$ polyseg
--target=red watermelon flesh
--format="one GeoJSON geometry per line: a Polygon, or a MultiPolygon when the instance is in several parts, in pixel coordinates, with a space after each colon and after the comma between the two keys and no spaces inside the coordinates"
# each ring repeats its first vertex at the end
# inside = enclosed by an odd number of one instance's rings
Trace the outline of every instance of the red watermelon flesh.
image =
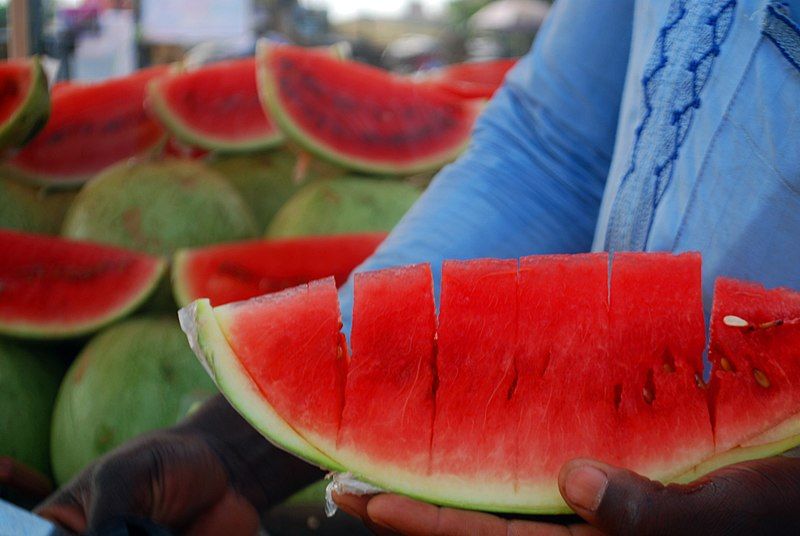
{"type": "Polygon", "coordinates": [[[454,64],[441,69],[435,78],[435,84],[439,87],[463,98],[474,99],[489,99],[502,84],[508,71],[517,63],[518,59],[502,59],[454,64]]]}
{"type": "Polygon", "coordinates": [[[159,280],[165,265],[161,260],[118,248],[37,235],[0,230],[0,308],[0,333],[33,338],[64,337],[87,334],[131,311],[149,295],[159,280]]]}
{"type": "Polygon", "coordinates": [[[337,293],[333,277],[279,293],[221,307],[214,310],[227,341],[264,396],[279,414],[304,437],[318,441],[337,437],[342,413],[346,356],[340,332],[340,322],[337,293]]]}
{"type": "MultiPolygon", "coordinates": [[[[417,265],[402,268],[355,274],[353,321],[351,339],[352,354],[347,375],[344,410],[337,448],[368,458],[373,463],[390,462],[404,467],[406,471],[425,474],[429,471],[431,437],[434,412],[434,362],[436,323],[430,265],[417,265]]],[[[346,452],[341,454],[342,460],[347,458],[346,452]]]]}
{"type": "Polygon", "coordinates": [[[480,107],[430,85],[416,83],[373,67],[332,57],[328,54],[296,47],[266,45],[261,49],[258,61],[260,92],[272,115],[286,133],[308,150],[355,170],[399,174],[436,168],[456,157],[467,144],[480,107]]]}
{"type": "Polygon", "coordinates": [[[436,364],[438,384],[435,394],[435,412],[431,453],[431,467],[434,478],[444,478],[448,475],[462,475],[465,467],[475,467],[474,477],[497,483],[514,483],[517,417],[510,400],[516,381],[514,358],[517,333],[517,260],[502,261],[488,259],[475,261],[446,261],[443,266],[436,364]]]}
{"type": "Polygon", "coordinates": [[[619,407],[621,422],[616,438],[623,443],[625,437],[638,437],[636,451],[626,451],[624,458],[627,467],[650,474],[675,477],[674,471],[687,470],[697,459],[710,456],[713,452],[713,437],[702,378],[702,357],[705,346],[705,328],[701,290],[701,256],[695,253],[677,255],[653,253],[619,253],[614,255],[611,278],[610,309],[611,354],[618,365],[618,381],[621,388],[619,407]],[[680,430],[680,441],[676,441],[675,429],[680,430]]]}
{"type": "Polygon", "coordinates": [[[114,163],[146,153],[156,148],[163,139],[163,130],[146,113],[144,107],[145,90],[150,80],[167,73],[168,67],[155,67],[137,72],[130,76],[96,84],[74,85],[53,94],[51,116],[44,129],[13,157],[7,163],[16,174],[35,182],[59,185],[79,184],[114,163]]]}
{"type": "Polygon", "coordinates": [[[609,353],[608,302],[608,256],[604,254],[562,255],[528,257],[520,260],[519,297],[519,316],[517,366],[518,383],[513,399],[519,415],[517,470],[520,490],[532,489],[534,494],[554,481],[563,463],[573,458],[590,456],[613,462],[621,456],[613,432],[618,420],[614,405],[614,384],[608,369],[609,353]]]}
{"type": "Polygon", "coordinates": [[[368,233],[364,234],[306,237],[295,239],[249,241],[180,251],[176,254],[173,266],[174,290],[178,304],[185,305],[201,297],[208,297],[214,306],[242,300],[296,286],[314,280],[334,275],[337,285],[343,284],[351,272],[371,254],[385,237],[385,233],[368,233]]]}
{"type": "Polygon", "coordinates": [[[774,321],[797,319],[800,315],[800,293],[782,288],[768,290],[760,285],[721,277],[716,283],[711,324],[711,339],[709,357],[714,367],[710,384],[711,398],[710,408],[715,427],[716,448],[721,452],[738,445],[767,430],[800,412],[800,362],[797,351],[800,347],[800,325],[793,323],[755,329],[733,325],[729,316],[740,318],[755,326],[774,321]]]}
{"type": "Polygon", "coordinates": [[[9,120],[12,116],[20,107],[27,97],[33,82],[34,72],[31,67],[31,62],[28,60],[18,60],[0,62],[0,125],[9,120]]]}
{"type": "Polygon", "coordinates": [[[164,125],[183,142],[205,149],[236,150],[250,150],[265,149],[278,144],[284,139],[282,135],[261,105],[257,87],[255,58],[218,62],[189,72],[171,74],[154,81],[149,92],[151,108],[164,125]]]}
{"type": "MultiPolygon", "coordinates": [[[[335,465],[383,487],[436,503],[487,510],[536,513],[565,511],[556,480],[562,464],[576,457],[591,457],[630,468],[658,480],[675,479],[721,454],[720,444],[715,451],[705,389],[698,387],[704,338],[699,255],[616,254],[609,283],[609,263],[606,254],[522,258],[518,272],[513,261],[448,262],[444,265],[441,322],[437,329],[429,267],[421,265],[356,275],[351,360],[345,365],[346,348],[340,334],[333,279],[326,280],[325,299],[314,285],[215,309],[233,352],[259,386],[267,403],[308,443],[335,461],[335,465]]],[[[757,374],[716,373],[710,391],[718,431],[752,437],[800,413],[800,396],[786,394],[791,389],[800,390],[777,373],[782,364],[794,375],[792,359],[800,307],[799,296],[733,284],[734,291],[717,289],[734,297],[734,306],[715,306],[715,315],[731,310],[753,322],[776,320],[777,313],[789,323],[752,332],[773,333],[749,340],[740,332],[720,332],[715,320],[711,356],[724,371],[719,350],[738,343],[750,361],[732,360],[726,367],[740,372],[754,364],[770,384],[757,374]],[[757,304],[746,308],[745,297],[757,304]]],[[[222,389],[235,405],[251,412],[257,403],[235,404],[239,393],[222,389]]],[[[734,458],[765,456],[756,449],[734,458]]],[[[270,438],[272,427],[258,428],[270,438]]],[[[276,444],[288,444],[283,437],[275,436],[276,444]]],[[[201,348],[206,335],[198,333],[201,348]]]]}

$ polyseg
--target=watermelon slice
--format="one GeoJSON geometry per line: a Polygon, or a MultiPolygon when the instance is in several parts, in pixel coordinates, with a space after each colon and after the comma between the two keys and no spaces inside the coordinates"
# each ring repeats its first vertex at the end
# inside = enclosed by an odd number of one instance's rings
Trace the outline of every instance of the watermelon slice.
{"type": "Polygon", "coordinates": [[[518,377],[516,390],[512,395],[513,409],[518,415],[517,450],[516,458],[517,490],[524,496],[536,497],[540,510],[564,511],[563,500],[553,484],[563,463],[572,458],[591,456],[609,462],[616,462],[620,458],[613,432],[620,419],[614,406],[615,380],[609,369],[608,258],[606,254],[568,256],[538,256],[521,259],[518,289],[519,313],[516,369],[518,377]],[[559,423],[547,427],[542,423],[559,423]]]}
{"type": "Polygon", "coordinates": [[[29,59],[0,62],[0,148],[23,145],[44,126],[50,112],[50,103],[47,86],[47,79],[38,58],[34,57],[29,59]]]}
{"type": "Polygon", "coordinates": [[[177,302],[182,306],[206,296],[214,306],[246,299],[292,287],[329,276],[334,276],[337,284],[343,284],[352,270],[372,254],[385,237],[385,233],[309,237],[296,239],[248,241],[179,251],[175,256],[172,272],[174,293],[177,302]]]}
{"type": "Polygon", "coordinates": [[[438,380],[431,450],[431,471],[435,479],[452,488],[479,495],[470,499],[477,501],[505,491],[516,484],[517,410],[511,401],[517,382],[515,355],[517,336],[517,261],[478,260],[465,262],[447,261],[443,266],[436,366],[438,380]],[[484,481],[486,485],[476,489],[463,476],[463,467],[476,467],[475,477],[484,481]],[[472,404],[464,405],[465,399],[472,399],[472,404]],[[495,486],[493,491],[484,486],[495,486]]]}
{"type": "Polygon", "coordinates": [[[726,450],[740,445],[751,446],[776,440],[776,434],[768,434],[769,429],[782,427],[781,435],[798,434],[798,406],[800,402],[800,361],[796,357],[796,349],[800,347],[800,294],[787,289],[766,289],[760,285],[721,278],[716,283],[711,326],[711,340],[709,356],[714,368],[710,384],[711,400],[710,407],[716,433],[716,441],[719,449],[726,450]]]}
{"type": "Polygon", "coordinates": [[[705,346],[705,326],[701,290],[701,259],[698,253],[687,253],[675,256],[663,253],[616,253],[613,260],[610,288],[610,352],[619,366],[615,385],[620,385],[619,410],[621,420],[616,440],[623,443],[627,437],[638,437],[637,450],[626,453],[619,460],[634,470],[665,480],[684,472],[699,460],[709,458],[714,453],[714,441],[702,378],[702,357],[705,346]],[[681,441],[676,441],[675,429],[681,430],[681,441]]]}
{"type": "Polygon", "coordinates": [[[430,270],[424,264],[356,275],[351,359],[341,334],[333,278],[213,310],[205,299],[182,311],[183,325],[224,394],[263,433],[277,444],[327,468],[346,471],[381,487],[439,504],[484,510],[524,513],[554,513],[567,511],[556,484],[559,468],[572,457],[590,457],[628,467],[661,481],[687,481],[723,464],[770,455],[798,444],[799,434],[778,437],[775,431],[800,413],[800,392],[776,373],[779,362],[791,369],[800,294],[749,288],[719,286],[716,310],[730,317],[736,309],[756,330],[723,324],[734,332],[715,327],[712,354],[721,363],[720,348],[746,348],[748,353],[716,376],[709,390],[698,380],[704,339],[699,255],[616,254],[610,271],[606,254],[532,257],[516,261],[484,260],[444,264],[439,326],[434,315],[430,270]],[[755,363],[772,384],[751,371],[737,375],[750,355],[771,357],[755,363]],[[733,434],[754,444],[732,441],[733,448],[721,447],[720,437],[733,434]]]}
{"type": "Polygon", "coordinates": [[[256,80],[255,58],[247,58],[216,63],[183,73],[176,73],[154,80],[150,85],[148,93],[149,108],[174,137],[185,143],[202,149],[229,152],[246,152],[267,149],[283,143],[283,136],[261,106],[256,80]]]}
{"type": "Polygon", "coordinates": [[[45,128],[22,149],[5,163],[6,172],[22,180],[41,184],[65,187],[79,185],[112,164],[153,151],[163,142],[164,134],[160,126],[149,117],[144,108],[144,98],[147,85],[151,80],[166,73],[169,67],[156,67],[140,71],[133,75],[96,84],[71,85],[53,94],[51,116],[45,128]]]}
{"type": "Polygon", "coordinates": [[[453,64],[438,70],[431,78],[431,82],[438,87],[460,97],[470,99],[490,99],[503,82],[507,73],[517,62],[517,58],[453,64]]]}
{"type": "Polygon", "coordinates": [[[468,144],[473,124],[482,106],[458,98],[430,85],[420,84],[363,64],[335,59],[329,54],[302,48],[261,43],[257,63],[260,93],[266,107],[286,134],[307,150],[351,169],[369,173],[394,174],[409,174],[437,168],[454,159],[468,144]]]}
{"type": "Polygon", "coordinates": [[[163,260],[112,247],[24,233],[0,230],[0,297],[0,334],[29,338],[65,338],[86,335],[124,316],[138,307],[154,290],[165,269],[163,260]]]}

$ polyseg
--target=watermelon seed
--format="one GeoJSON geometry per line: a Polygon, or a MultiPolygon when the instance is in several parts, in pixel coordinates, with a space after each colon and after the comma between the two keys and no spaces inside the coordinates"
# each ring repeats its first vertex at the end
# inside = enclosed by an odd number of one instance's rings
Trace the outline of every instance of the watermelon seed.
{"type": "Polygon", "coordinates": [[[669,373],[674,373],[676,370],[674,358],[669,350],[670,349],[665,349],[664,353],[662,357],[663,363],[663,368],[664,372],[669,373]]]}
{"type": "Polygon", "coordinates": [[[726,371],[731,372],[735,369],[734,368],[732,364],[727,358],[723,357],[722,357],[720,361],[720,365],[722,369],[726,371]]]}
{"type": "Polygon", "coordinates": [[[758,369],[753,368],[753,374],[757,383],[764,388],[769,388],[771,384],[768,378],[765,373],[758,369]]]}
{"type": "Polygon", "coordinates": [[[788,319],[778,319],[758,324],[753,324],[737,316],[729,315],[724,317],[723,321],[726,326],[744,328],[748,331],[753,331],[757,329],[766,329],[788,325],[800,324],[800,318],[788,319]]]}
{"type": "Polygon", "coordinates": [[[622,392],[622,385],[617,383],[614,387],[614,404],[616,409],[619,410],[621,404],[622,392]]]}
{"type": "Polygon", "coordinates": [[[745,320],[737,316],[733,315],[728,315],[723,318],[723,322],[726,326],[733,327],[738,327],[743,328],[750,327],[751,324],[745,320]]]}
{"type": "Polygon", "coordinates": [[[707,388],[706,384],[703,380],[700,374],[696,372],[694,376],[695,382],[697,387],[703,390],[707,388]]]}

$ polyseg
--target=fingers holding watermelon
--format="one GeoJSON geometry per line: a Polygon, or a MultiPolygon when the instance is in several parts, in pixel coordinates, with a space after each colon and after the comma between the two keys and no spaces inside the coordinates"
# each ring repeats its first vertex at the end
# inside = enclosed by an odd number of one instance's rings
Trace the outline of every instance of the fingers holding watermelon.
{"type": "Polygon", "coordinates": [[[800,519],[800,460],[786,457],[774,457],[724,467],[692,483],[684,485],[663,485],[626,470],[583,460],[574,461],[565,465],[560,475],[559,486],[565,499],[571,507],[592,525],[612,534],[783,534],[795,533],[800,519]]]}
{"type": "Polygon", "coordinates": [[[440,507],[392,494],[383,494],[370,497],[333,496],[337,503],[348,513],[362,519],[368,526],[379,527],[379,533],[411,535],[427,534],[455,536],[473,534],[584,536],[606,534],[790,534],[800,521],[800,458],[775,457],[728,466],[687,485],[664,485],[623,469],[588,460],[575,460],[565,464],[560,474],[559,488],[566,502],[586,521],[586,525],[559,525],[519,519],[508,519],[484,513],[440,507]]]}

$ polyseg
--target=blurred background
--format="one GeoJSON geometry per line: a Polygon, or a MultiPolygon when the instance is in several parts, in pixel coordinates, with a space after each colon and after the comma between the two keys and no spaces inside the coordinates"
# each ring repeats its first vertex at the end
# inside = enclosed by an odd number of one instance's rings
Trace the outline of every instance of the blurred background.
{"type": "Polygon", "coordinates": [[[351,44],[354,59],[400,72],[409,73],[458,62],[520,56],[527,51],[548,10],[550,2],[543,0],[412,0],[402,2],[377,2],[365,0],[0,0],[0,57],[42,54],[57,60],[57,80],[93,81],[127,74],[140,67],[180,60],[188,50],[205,57],[241,56],[251,54],[257,39],[262,37],[309,46],[324,45],[344,41],[351,44]]]}
{"type": "MultiPolygon", "coordinates": [[[[204,296],[218,306],[333,275],[339,285],[378,245],[422,193],[436,173],[468,146],[475,118],[517,59],[527,52],[551,6],[546,0],[148,0],[0,0],[0,59],[20,59],[0,63],[0,345],[0,499],[29,509],[101,456],[142,433],[174,425],[216,392],[178,325],[176,309],[204,296]],[[302,91],[284,92],[277,106],[301,112],[306,134],[281,126],[262,98],[277,95],[257,84],[256,69],[267,69],[298,87],[324,87],[328,102],[302,91]],[[321,55],[318,50],[290,49],[314,68],[284,71],[252,57],[261,38],[310,47],[337,45],[321,55]],[[118,254],[151,266],[151,278],[131,290],[117,282],[132,270],[116,270],[118,254]],[[348,58],[399,74],[390,76],[375,69],[372,83],[342,84],[344,100],[335,86],[366,70],[348,58]],[[328,151],[315,151],[311,136],[332,142],[328,151]],[[83,330],[80,323],[96,305],[96,322],[83,330]],[[144,68],[180,62],[181,67],[144,68]]],[[[325,517],[325,481],[320,481],[270,511],[264,527],[271,535],[369,534],[349,516],[325,517]]]]}

